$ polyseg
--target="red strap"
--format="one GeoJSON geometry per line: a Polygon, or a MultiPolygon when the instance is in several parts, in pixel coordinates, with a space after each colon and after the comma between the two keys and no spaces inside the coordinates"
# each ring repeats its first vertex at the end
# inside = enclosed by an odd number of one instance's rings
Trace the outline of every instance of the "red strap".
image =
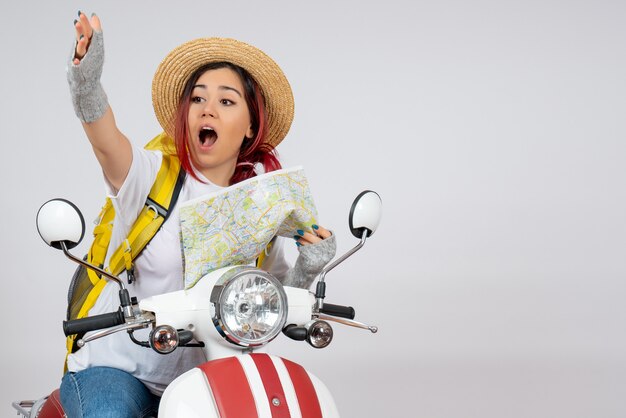
{"type": "Polygon", "coordinates": [[[210,385],[221,418],[239,418],[244,417],[257,418],[258,414],[256,408],[254,398],[244,371],[239,360],[235,357],[229,357],[208,362],[198,366],[205,374],[210,385]]]}
{"type": "Polygon", "coordinates": [[[270,357],[266,354],[252,354],[249,356],[253,359],[261,378],[271,410],[272,418],[291,418],[285,395],[278,374],[270,357]]]}
{"type": "Polygon", "coordinates": [[[321,409],[315,388],[306,370],[300,365],[285,359],[281,359],[286,367],[294,387],[297,397],[301,412],[302,418],[322,418],[322,414],[321,409]]]}

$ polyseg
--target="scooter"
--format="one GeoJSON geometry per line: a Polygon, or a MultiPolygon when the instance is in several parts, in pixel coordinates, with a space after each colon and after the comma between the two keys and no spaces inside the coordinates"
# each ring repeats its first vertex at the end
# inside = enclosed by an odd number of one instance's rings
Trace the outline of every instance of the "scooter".
{"type": "MultiPolygon", "coordinates": [[[[94,340],[118,332],[126,332],[134,343],[166,355],[181,347],[202,347],[208,361],[176,378],[165,390],[161,399],[158,416],[163,418],[290,417],[316,418],[339,417],[337,407],[329,390],[318,378],[295,362],[265,353],[258,352],[281,333],[295,341],[305,341],[315,348],[325,348],[331,343],[334,334],[330,322],[356,327],[376,333],[378,328],[354,320],[355,312],[352,307],[326,303],[326,274],[361,248],[378,227],[381,218],[382,202],[378,194],[372,191],[363,191],[353,202],[349,217],[349,226],[352,234],[361,241],[346,253],[326,266],[318,276],[315,294],[308,290],[284,286],[268,272],[249,266],[230,266],[210,272],[191,288],[151,297],[138,302],[130,297],[121,279],[71,254],[69,250],[79,244],[85,232],[84,218],[76,206],[63,199],[54,199],[42,205],[37,216],[37,226],[42,239],[49,245],[60,250],[73,261],[93,270],[119,284],[120,308],[115,312],[63,322],[65,336],[89,333],[78,341],[79,348],[94,340]],[[151,330],[147,341],[136,340],[133,332],[144,327],[151,330]]],[[[57,389],[50,396],[34,401],[13,402],[18,415],[28,418],[64,418],[57,389]]]]}

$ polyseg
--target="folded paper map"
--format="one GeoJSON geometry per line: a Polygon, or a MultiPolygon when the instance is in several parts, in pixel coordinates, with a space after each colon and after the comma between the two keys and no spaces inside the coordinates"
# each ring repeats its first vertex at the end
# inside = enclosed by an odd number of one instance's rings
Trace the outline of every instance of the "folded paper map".
{"type": "Polygon", "coordinates": [[[298,167],[270,172],[253,178],[208,195],[181,204],[180,211],[181,234],[184,268],[184,280],[185,288],[190,288],[201,278],[212,270],[234,264],[248,264],[255,261],[274,236],[294,237],[297,230],[310,230],[312,225],[316,223],[317,213],[303,169],[298,167]]]}

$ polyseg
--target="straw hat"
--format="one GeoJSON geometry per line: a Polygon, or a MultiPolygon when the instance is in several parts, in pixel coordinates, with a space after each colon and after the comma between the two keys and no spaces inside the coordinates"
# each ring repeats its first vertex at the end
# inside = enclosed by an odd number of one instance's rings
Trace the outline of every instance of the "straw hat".
{"type": "Polygon", "coordinates": [[[160,64],[155,74],[152,85],[152,98],[154,110],[159,123],[170,137],[174,138],[174,118],[185,84],[195,70],[206,64],[214,62],[229,62],[245,69],[254,79],[261,89],[265,100],[268,123],[268,134],[265,141],[275,147],[283,140],[289,130],[294,114],[294,101],[292,91],[288,81],[279,66],[261,50],[243,42],[226,38],[201,38],[184,43],[170,52],[160,64]]]}

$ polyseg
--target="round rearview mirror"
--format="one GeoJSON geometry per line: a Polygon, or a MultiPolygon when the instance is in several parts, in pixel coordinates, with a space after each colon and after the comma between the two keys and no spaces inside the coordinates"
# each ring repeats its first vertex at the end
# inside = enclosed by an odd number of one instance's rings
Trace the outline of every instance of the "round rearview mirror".
{"type": "Polygon", "coordinates": [[[84,219],[79,209],[72,203],[64,199],[57,198],[49,201],[42,205],[37,214],[37,228],[40,235],[47,244],[58,249],[62,249],[60,242],[65,242],[67,249],[71,249],[80,243],[84,235],[85,229],[85,224],[84,219]]]}
{"type": "Polygon", "coordinates": [[[352,233],[355,237],[361,239],[364,231],[367,231],[367,237],[371,236],[376,230],[380,221],[382,213],[382,201],[380,197],[376,192],[367,190],[359,194],[355,199],[350,210],[349,221],[349,226],[352,233]]]}

